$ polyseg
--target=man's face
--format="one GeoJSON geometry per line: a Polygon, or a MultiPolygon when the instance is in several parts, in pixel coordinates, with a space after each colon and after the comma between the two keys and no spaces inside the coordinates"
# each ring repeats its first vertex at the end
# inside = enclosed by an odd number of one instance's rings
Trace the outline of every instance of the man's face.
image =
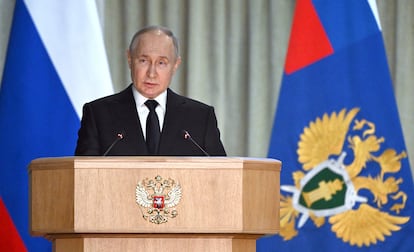
{"type": "Polygon", "coordinates": [[[131,77],[135,87],[142,95],[148,98],[154,98],[168,88],[172,78],[181,61],[181,59],[175,55],[175,51],[172,39],[163,33],[156,31],[152,31],[139,36],[136,46],[132,51],[128,51],[128,62],[131,73],[131,77]]]}

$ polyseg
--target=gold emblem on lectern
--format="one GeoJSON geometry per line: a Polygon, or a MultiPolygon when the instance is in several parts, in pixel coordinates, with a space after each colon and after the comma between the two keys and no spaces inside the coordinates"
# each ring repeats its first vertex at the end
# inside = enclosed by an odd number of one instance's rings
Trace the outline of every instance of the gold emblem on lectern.
{"type": "Polygon", "coordinates": [[[146,178],[140,182],[138,184],[136,188],[136,201],[140,208],[144,219],[156,224],[161,224],[167,222],[169,218],[174,218],[179,214],[175,208],[179,203],[182,195],[181,188],[180,184],[172,179],[163,179],[159,174],[154,179],[150,179],[146,178]]]}

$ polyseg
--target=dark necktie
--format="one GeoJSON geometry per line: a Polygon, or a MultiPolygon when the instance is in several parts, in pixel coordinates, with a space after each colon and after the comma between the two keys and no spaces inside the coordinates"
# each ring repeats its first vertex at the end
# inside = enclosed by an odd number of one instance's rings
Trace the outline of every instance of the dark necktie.
{"type": "Polygon", "coordinates": [[[145,103],[149,110],[149,113],[147,118],[146,127],[146,140],[147,148],[150,154],[155,155],[153,154],[157,154],[158,150],[158,146],[160,137],[160,129],[158,117],[155,110],[158,104],[157,101],[153,100],[147,100],[145,103]]]}

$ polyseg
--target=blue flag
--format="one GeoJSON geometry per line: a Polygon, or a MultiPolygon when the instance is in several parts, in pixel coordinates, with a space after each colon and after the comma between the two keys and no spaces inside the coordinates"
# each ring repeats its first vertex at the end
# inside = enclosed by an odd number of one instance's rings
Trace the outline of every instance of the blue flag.
{"type": "Polygon", "coordinates": [[[51,251],[51,243],[45,239],[31,237],[29,227],[29,207],[28,166],[32,159],[43,157],[73,156],[83,103],[98,97],[112,93],[112,86],[99,23],[95,1],[55,1],[17,0],[16,3],[0,93],[0,251],[51,251]]]}
{"type": "Polygon", "coordinates": [[[259,239],[256,251],[414,251],[413,188],[412,177],[386,58],[381,30],[374,0],[298,0],[296,4],[288,50],[268,156],[282,160],[280,214],[280,234],[259,239]]]}

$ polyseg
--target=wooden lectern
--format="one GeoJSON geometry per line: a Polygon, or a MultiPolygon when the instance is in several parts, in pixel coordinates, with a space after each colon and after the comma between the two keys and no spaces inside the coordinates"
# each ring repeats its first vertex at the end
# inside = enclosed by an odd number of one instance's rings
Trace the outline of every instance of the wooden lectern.
{"type": "Polygon", "coordinates": [[[30,192],[30,227],[33,236],[44,236],[52,241],[54,252],[161,251],[206,251],[235,252],[256,250],[256,239],[263,235],[277,233],[279,228],[279,195],[281,162],[273,159],[236,158],[220,157],[64,157],[62,158],[45,158],[33,160],[29,166],[30,192]]]}

